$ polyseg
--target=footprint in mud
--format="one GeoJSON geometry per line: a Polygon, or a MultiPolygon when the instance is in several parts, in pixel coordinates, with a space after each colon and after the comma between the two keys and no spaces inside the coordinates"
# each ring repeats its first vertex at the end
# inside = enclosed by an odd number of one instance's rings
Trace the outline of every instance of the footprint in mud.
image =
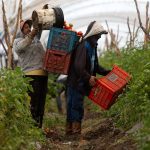
{"type": "Polygon", "coordinates": [[[84,148],[83,146],[83,150],[136,150],[136,146],[134,141],[129,139],[129,138],[126,134],[125,136],[125,132],[121,131],[121,130],[114,127],[112,120],[108,119],[105,120],[94,126],[91,130],[86,133],[85,132],[84,139],[86,139],[88,142],[88,146],[87,144],[84,148]]]}
{"type": "Polygon", "coordinates": [[[92,130],[87,132],[84,136],[85,139],[88,140],[97,139],[98,137],[102,137],[107,135],[108,133],[113,132],[114,127],[112,121],[108,119],[105,120],[105,121],[99,124],[97,124],[97,126],[93,129],[92,130]]]}

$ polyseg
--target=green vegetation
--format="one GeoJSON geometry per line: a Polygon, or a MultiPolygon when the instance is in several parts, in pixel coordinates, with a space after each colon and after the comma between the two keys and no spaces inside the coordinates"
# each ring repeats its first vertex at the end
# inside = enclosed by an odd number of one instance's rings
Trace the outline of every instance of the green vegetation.
{"type": "MultiPolygon", "coordinates": [[[[123,129],[127,131],[136,125],[140,123],[142,126],[133,132],[133,137],[138,141],[139,149],[145,150],[150,148],[150,49],[145,50],[141,49],[132,49],[128,50],[122,50],[121,56],[117,56],[115,52],[106,52],[100,59],[100,63],[107,68],[112,68],[114,63],[132,75],[132,79],[125,90],[124,93],[119,96],[116,103],[107,111],[103,111],[104,116],[113,118],[116,125],[123,129]]],[[[0,70],[0,145],[2,150],[14,150],[19,149],[32,150],[36,149],[36,142],[40,142],[41,144],[45,142],[45,137],[42,130],[35,127],[34,122],[31,117],[29,107],[30,98],[27,93],[28,89],[32,89],[29,85],[30,78],[23,78],[23,74],[19,68],[14,69],[16,70],[0,70]]],[[[59,115],[57,109],[56,104],[56,100],[57,90],[63,85],[56,84],[57,75],[49,75],[48,93],[46,103],[45,113],[44,120],[44,128],[53,128],[60,126],[64,126],[65,122],[65,116],[59,115]]],[[[90,107],[90,111],[101,111],[97,105],[91,105],[92,101],[86,100],[86,107],[90,107]]]]}
{"type": "MultiPolygon", "coordinates": [[[[16,68],[15,70],[10,70],[4,69],[0,70],[0,149],[3,150],[15,150],[19,149],[23,150],[35,150],[40,142],[40,146],[45,145],[45,139],[44,130],[38,129],[40,128],[35,127],[35,123],[31,116],[30,111],[30,98],[27,93],[28,90],[32,90],[32,88],[29,84],[29,81],[33,79],[29,78],[25,78],[23,77],[24,75],[20,68],[16,68]]],[[[55,83],[57,76],[55,75],[51,75],[49,76],[48,87],[48,92],[46,102],[44,121],[43,127],[46,128],[50,128],[54,127],[59,124],[60,126],[64,126],[64,122],[65,122],[64,116],[58,114],[56,115],[58,112],[56,104],[56,101],[57,89],[61,87],[63,85],[55,83]],[[55,115],[52,114],[54,113],[55,115]]]]}
{"type": "Polygon", "coordinates": [[[106,115],[113,118],[117,125],[127,130],[132,128],[134,125],[138,124],[142,124],[142,128],[137,130],[134,134],[134,135],[138,141],[139,145],[139,149],[150,149],[150,49],[145,50],[143,49],[132,49],[130,50],[124,50],[121,52],[121,56],[118,56],[113,52],[106,53],[101,59],[101,64],[105,65],[104,66],[112,68],[112,64],[116,64],[126,71],[132,75],[132,79],[122,95],[120,95],[117,102],[113,105],[109,111],[105,112],[105,116],[106,115]]]}
{"type": "Polygon", "coordinates": [[[34,122],[31,117],[30,114],[29,107],[29,103],[30,99],[27,93],[27,90],[32,88],[28,84],[30,79],[24,78],[23,79],[23,75],[19,68],[16,68],[14,71],[10,70],[1,70],[0,73],[0,149],[3,150],[13,150],[22,149],[33,150],[35,147],[36,142],[40,141],[41,143],[44,138],[41,131],[35,127],[34,126],[34,122]]]}

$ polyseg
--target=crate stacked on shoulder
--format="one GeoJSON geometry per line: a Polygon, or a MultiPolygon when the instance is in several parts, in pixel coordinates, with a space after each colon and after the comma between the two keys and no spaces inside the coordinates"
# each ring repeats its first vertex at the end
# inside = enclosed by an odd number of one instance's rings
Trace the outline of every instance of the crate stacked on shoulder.
{"type": "Polygon", "coordinates": [[[104,109],[109,109],[115,102],[118,96],[118,95],[122,93],[123,89],[131,78],[131,76],[126,72],[122,69],[120,68],[116,65],[115,64],[111,72],[107,75],[99,79],[98,80],[96,84],[92,89],[89,95],[89,99],[90,99],[94,102],[100,106],[104,109]]]}
{"type": "Polygon", "coordinates": [[[54,28],[51,28],[49,36],[47,45],[47,49],[45,58],[44,63],[44,69],[52,73],[67,74],[68,72],[69,67],[71,59],[72,50],[73,50],[76,44],[80,37],[80,36],[77,32],[67,29],[58,28],[52,27],[54,28]]]}

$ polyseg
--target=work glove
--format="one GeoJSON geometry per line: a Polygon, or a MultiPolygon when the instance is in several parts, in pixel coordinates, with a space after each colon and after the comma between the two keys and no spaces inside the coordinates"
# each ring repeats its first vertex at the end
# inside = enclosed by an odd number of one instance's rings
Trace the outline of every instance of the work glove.
{"type": "Polygon", "coordinates": [[[94,76],[91,76],[89,82],[90,86],[94,86],[96,84],[97,80],[98,79],[94,76]]]}
{"type": "Polygon", "coordinates": [[[38,30],[38,29],[33,28],[31,32],[30,33],[31,38],[33,39],[35,36],[36,34],[37,36],[38,30]]]}
{"type": "Polygon", "coordinates": [[[37,35],[38,31],[37,29],[33,28],[31,32],[30,32],[28,36],[32,39],[34,39],[35,35],[37,35]]]}

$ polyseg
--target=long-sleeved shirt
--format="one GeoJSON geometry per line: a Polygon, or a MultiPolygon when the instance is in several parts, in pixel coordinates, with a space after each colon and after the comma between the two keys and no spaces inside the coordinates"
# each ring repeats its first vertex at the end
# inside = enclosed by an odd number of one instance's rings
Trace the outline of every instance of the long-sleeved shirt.
{"type": "Polygon", "coordinates": [[[45,52],[43,47],[39,39],[36,37],[33,39],[28,35],[24,37],[22,37],[15,39],[13,46],[14,51],[17,53],[18,57],[18,66],[21,67],[24,72],[27,73],[31,71],[38,70],[42,70],[43,68],[43,63],[45,52]]]}

